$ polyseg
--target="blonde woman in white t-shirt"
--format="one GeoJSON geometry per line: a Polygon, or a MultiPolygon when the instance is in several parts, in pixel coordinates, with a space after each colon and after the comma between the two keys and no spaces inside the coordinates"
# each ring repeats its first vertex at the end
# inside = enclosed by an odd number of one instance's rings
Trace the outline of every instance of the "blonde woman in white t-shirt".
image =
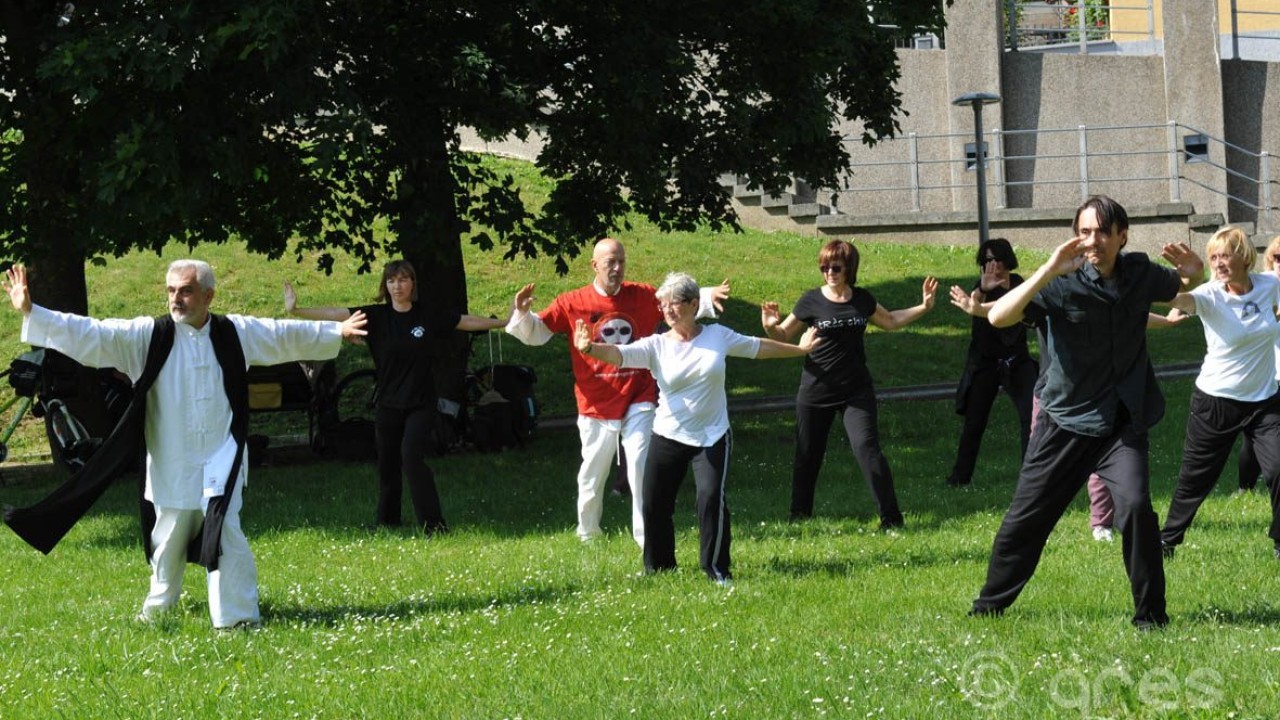
{"type": "Polygon", "coordinates": [[[648,369],[654,374],[660,393],[644,472],[642,510],[646,535],[642,553],[646,572],[676,569],[674,515],[676,494],[691,465],[697,489],[697,511],[700,529],[700,564],[709,579],[722,584],[730,582],[730,516],[724,493],[732,443],[724,382],[727,356],[761,359],[805,356],[818,342],[815,331],[808,331],[796,345],[765,338],[747,337],[719,324],[698,324],[695,319],[699,308],[699,287],[690,275],[672,272],[655,294],[668,330],[622,346],[592,343],[590,329],[581,319],[576,323],[574,341],[578,351],[595,359],[623,367],[648,369]]]}
{"type": "MultiPolygon", "coordinates": [[[[1251,439],[1262,471],[1269,478],[1280,472],[1280,395],[1277,391],[1276,344],[1280,337],[1280,325],[1275,312],[1280,302],[1280,281],[1274,275],[1249,272],[1256,260],[1256,250],[1243,231],[1230,225],[1217,231],[1206,246],[1211,280],[1191,291],[1178,294],[1171,304],[1182,311],[1200,315],[1208,348],[1191,397],[1182,465],[1161,537],[1166,557],[1171,557],[1176,546],[1180,544],[1199,507],[1216,484],[1238,435],[1251,439]]],[[[1280,554],[1280,484],[1272,484],[1272,517],[1269,533],[1277,560],[1280,554]]]]}
{"type": "MultiPolygon", "coordinates": [[[[1261,474],[1261,470],[1256,455],[1253,450],[1253,442],[1246,436],[1242,439],[1238,459],[1238,492],[1248,492],[1254,490],[1261,474]]],[[[1280,234],[1270,242],[1264,253],[1263,266],[1269,272],[1280,280],[1280,234]]],[[[1277,355],[1277,381],[1280,385],[1280,341],[1276,345],[1277,355]]],[[[1265,485],[1269,488],[1275,483],[1275,478],[1269,476],[1265,485]]]]}

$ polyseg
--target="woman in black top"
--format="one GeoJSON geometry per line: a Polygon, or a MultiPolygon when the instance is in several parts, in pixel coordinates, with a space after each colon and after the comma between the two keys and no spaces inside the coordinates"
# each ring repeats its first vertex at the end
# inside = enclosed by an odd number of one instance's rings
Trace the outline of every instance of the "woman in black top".
{"type": "Polygon", "coordinates": [[[824,458],[830,428],[837,414],[841,414],[848,438],[863,475],[875,499],[882,529],[891,529],[903,526],[890,470],[879,443],[875,392],[866,363],[864,337],[868,323],[892,332],[922,317],[933,306],[938,282],[930,276],[923,281],[921,305],[892,311],[881,306],[869,291],[855,286],[859,261],[857,249],[845,240],[828,241],[819,252],[818,265],[825,283],[803,294],[789,316],[781,320],[777,302],[762,303],[762,325],[771,338],[788,343],[806,326],[817,328],[823,341],[806,358],[796,402],[797,424],[790,516],[794,520],[812,517],[816,480],[824,458]]]}
{"type": "Polygon", "coordinates": [[[448,310],[429,308],[417,302],[416,272],[407,260],[396,260],[385,266],[375,304],[361,307],[296,308],[296,294],[287,281],[283,287],[286,313],[308,319],[341,320],[360,310],[368,317],[366,340],[373,358],[378,387],[378,398],[375,421],[379,482],[376,523],[385,526],[401,525],[401,473],[407,481],[418,527],[428,535],[447,531],[432,470],[424,460],[431,443],[437,408],[437,399],[430,356],[435,343],[455,330],[474,331],[503,328],[508,320],[484,318],[448,310]]]}
{"type": "MultiPolygon", "coordinates": [[[[1033,392],[1039,368],[1028,352],[1027,325],[1022,322],[1007,328],[995,328],[985,317],[973,316],[971,326],[971,336],[965,369],[957,389],[956,411],[965,417],[955,463],[947,481],[948,486],[968,486],[971,482],[981,442],[994,402],[1002,386],[1012,400],[1019,417],[1021,448],[1025,454],[1031,427],[1033,392]]],[[[1024,281],[1021,276],[1011,271],[1017,268],[1017,258],[1009,242],[1002,238],[992,238],[980,244],[976,258],[981,271],[980,279],[966,298],[973,305],[993,302],[1024,281]]],[[[953,287],[952,296],[964,291],[953,287]]]]}

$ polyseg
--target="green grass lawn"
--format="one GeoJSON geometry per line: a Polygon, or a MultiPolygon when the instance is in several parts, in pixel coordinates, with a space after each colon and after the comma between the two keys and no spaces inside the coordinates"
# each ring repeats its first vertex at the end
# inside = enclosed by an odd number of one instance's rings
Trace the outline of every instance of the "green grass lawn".
{"type": "MultiPolygon", "coordinates": [[[[209,628],[203,569],[192,567],[178,613],[153,627],[133,622],[147,586],[132,486],[121,481],[48,558],[6,532],[0,532],[0,718],[804,718],[809,717],[958,718],[1272,718],[1280,716],[1280,609],[1265,495],[1234,496],[1234,465],[1203,508],[1176,560],[1167,565],[1171,627],[1141,634],[1129,626],[1132,604],[1118,545],[1092,541],[1083,494],[1053,534],[1036,577],[1004,619],[978,621],[964,616],[984,577],[991,542],[1013,489],[1019,444],[1010,404],[998,403],[971,490],[944,486],[961,426],[950,401],[882,403],[881,430],[907,520],[905,532],[884,535],[847,446],[835,433],[820,481],[815,520],[787,523],[793,426],[790,413],[736,414],[730,489],[735,584],[729,591],[708,583],[698,569],[692,487],[686,482],[677,513],[679,573],[646,578],[629,531],[629,502],[608,498],[603,539],[584,546],[573,536],[577,434],[543,431],[530,447],[493,455],[463,454],[433,460],[452,534],[427,541],[407,532],[371,531],[376,480],[370,466],[335,463],[272,466],[252,470],[242,518],[258,559],[264,624],[258,631],[222,633],[209,628]]],[[[631,279],[657,283],[668,270],[686,269],[706,284],[730,277],[735,293],[722,322],[759,335],[758,302],[777,299],[786,308],[817,282],[817,238],[783,234],[662,234],[638,222],[626,233],[631,279]]],[[[922,276],[936,274],[944,289],[933,313],[901,333],[872,332],[867,342],[878,387],[952,382],[960,375],[969,320],[945,302],[945,287],[975,281],[972,249],[866,243],[859,281],[890,309],[917,303],[922,276]]],[[[305,304],[350,304],[371,298],[376,280],[352,275],[348,262],[329,278],[293,261],[268,262],[229,245],[199,249],[220,274],[215,310],[279,315],[281,281],[292,280],[305,304]]],[[[471,313],[503,313],[518,285],[536,280],[540,303],[590,278],[585,257],[559,278],[546,260],[508,261],[467,248],[471,313]]],[[[100,317],[163,313],[163,269],[174,253],[137,255],[89,268],[91,311],[100,317]]],[[[539,373],[538,396],[549,416],[573,412],[566,343],[528,349],[494,334],[494,359],[532,364],[539,373]]],[[[1157,512],[1164,514],[1179,464],[1190,380],[1164,382],[1170,411],[1152,435],[1152,483],[1157,512]]],[[[729,371],[732,398],[794,394],[799,362],[735,362],[729,371]]],[[[1203,355],[1202,331],[1194,321],[1150,337],[1156,363],[1195,361],[1203,355]]],[[[17,506],[36,501],[61,478],[52,470],[9,470],[0,500],[17,506]]],[[[0,353],[19,352],[17,313],[0,312],[0,353]]],[[[346,348],[341,362],[347,370],[368,363],[363,349],[346,348]]],[[[1044,257],[1023,251],[1027,273],[1044,257]]],[[[28,430],[25,453],[40,449],[28,430]]]]}
{"type": "MultiPolygon", "coordinates": [[[[1262,494],[1233,497],[1231,472],[1204,507],[1177,559],[1167,565],[1172,626],[1162,632],[1138,633],[1127,623],[1132,609],[1118,545],[1091,540],[1083,494],[1054,533],[1036,577],[1004,619],[976,620],[964,616],[983,579],[991,541],[1012,490],[1018,441],[1012,411],[999,407],[971,490],[943,486],[959,427],[948,402],[897,402],[883,406],[883,435],[909,526],[897,535],[883,535],[848,450],[836,435],[820,481],[816,519],[800,524],[787,523],[792,419],[784,413],[735,416],[735,451],[730,482],[736,585],[727,591],[706,581],[697,567],[693,497],[687,482],[677,511],[679,572],[642,578],[625,500],[608,498],[602,540],[584,546],[573,536],[576,439],[572,433],[544,433],[530,448],[493,455],[458,455],[434,461],[453,534],[427,541],[405,532],[371,531],[375,483],[372,467],[336,464],[275,467],[253,470],[243,520],[259,561],[264,625],[259,631],[222,633],[209,630],[202,569],[192,568],[178,613],[154,627],[132,622],[146,588],[147,571],[138,547],[133,491],[121,482],[48,558],[0,532],[0,562],[6,570],[0,613],[0,717],[526,718],[863,717],[910,718],[1180,717],[1271,718],[1280,713],[1275,563],[1265,536],[1269,504],[1262,494]]],[[[1157,510],[1164,514],[1177,466],[1190,381],[1165,383],[1173,411],[1152,436],[1152,474],[1157,510]]],[[[0,491],[8,503],[29,503],[49,489],[52,478],[31,475],[0,491]]]]}

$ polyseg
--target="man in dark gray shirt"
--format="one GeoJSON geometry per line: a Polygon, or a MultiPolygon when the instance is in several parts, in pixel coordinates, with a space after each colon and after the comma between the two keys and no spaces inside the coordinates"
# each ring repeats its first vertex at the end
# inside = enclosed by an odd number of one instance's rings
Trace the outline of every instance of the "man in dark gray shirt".
{"type": "Polygon", "coordinates": [[[1120,253],[1128,239],[1128,218],[1123,206],[1108,197],[1095,195],[1078,208],[1073,225],[1075,236],[1057,248],[1048,262],[989,308],[989,320],[997,327],[1008,327],[1026,318],[1047,321],[1046,374],[1040,390],[1041,414],[1028,448],[1011,504],[995,539],[985,584],[974,603],[971,615],[997,615],[1013,603],[1033,575],[1050,532],[1094,469],[1111,492],[1135,606],[1133,624],[1144,630],[1168,623],[1158,520],[1150,501],[1148,430],[1164,416],[1164,402],[1146,349],[1145,326],[1151,302],[1170,302],[1180,290],[1192,288],[1202,280],[1203,263],[1186,244],[1165,245],[1161,254],[1176,270],[1158,265],[1142,253],[1120,253]]]}

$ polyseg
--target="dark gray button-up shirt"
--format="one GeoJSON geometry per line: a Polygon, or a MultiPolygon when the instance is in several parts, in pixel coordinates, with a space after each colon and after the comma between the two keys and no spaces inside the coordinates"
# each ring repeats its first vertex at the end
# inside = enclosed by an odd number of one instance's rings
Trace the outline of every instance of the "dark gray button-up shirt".
{"type": "Polygon", "coordinates": [[[1054,279],[1036,295],[1026,309],[1025,316],[1034,321],[1047,320],[1048,348],[1041,348],[1047,363],[1040,393],[1041,406],[1061,428],[1084,435],[1103,436],[1113,433],[1122,407],[1136,427],[1146,431],[1163,417],[1165,406],[1148,354],[1145,328],[1152,302],[1170,302],[1181,289],[1181,279],[1173,269],[1157,265],[1143,253],[1120,253],[1112,279],[1104,279],[1090,262],[1077,271],[1054,279]]]}

